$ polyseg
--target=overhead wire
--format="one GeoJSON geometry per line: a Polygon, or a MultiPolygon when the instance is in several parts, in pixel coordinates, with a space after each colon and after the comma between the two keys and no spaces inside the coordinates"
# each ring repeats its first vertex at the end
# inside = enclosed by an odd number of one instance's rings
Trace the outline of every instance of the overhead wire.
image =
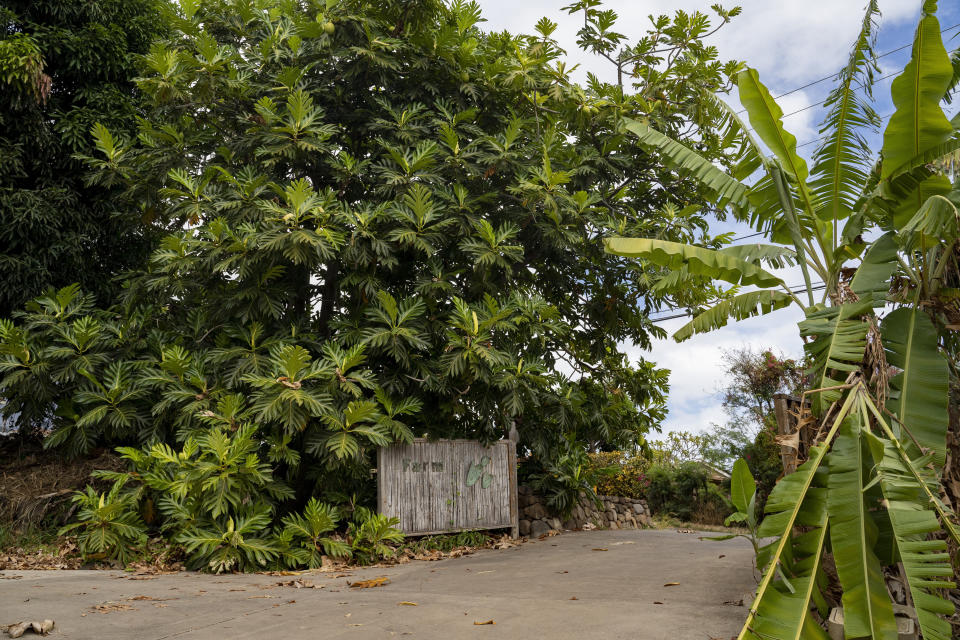
{"type": "MultiPolygon", "coordinates": [[[[656,323],[679,318],[692,316],[693,312],[689,311],[685,311],[674,314],[665,316],[657,317],[650,316],[650,321],[656,323]]],[[[805,285],[797,285],[799,286],[790,287],[789,289],[792,294],[801,293],[807,290],[805,285]]],[[[818,283],[810,287],[810,292],[824,290],[827,286],[823,283],[818,283]]],[[[713,302],[721,301],[719,299],[713,302]]]]}
{"type": "MultiPolygon", "coordinates": [[[[775,96],[774,99],[779,99],[816,85],[820,83],[838,77],[839,71],[817,79],[775,96]]],[[[660,322],[668,320],[691,316],[693,314],[689,311],[660,317],[651,317],[651,322],[660,322]]],[[[825,104],[829,98],[782,115],[783,119],[825,104]]],[[[911,47],[912,42],[876,55],[874,59],[883,58],[911,47]]],[[[730,240],[730,244],[762,235],[766,232],[757,232],[742,236],[735,237],[730,240]]],[[[829,136],[821,136],[795,146],[800,149],[825,139],[829,136]]],[[[960,27],[960,22],[940,30],[941,36],[960,27]]],[[[882,76],[873,82],[878,83],[899,74],[902,70],[882,76]]],[[[825,284],[821,283],[812,287],[810,291],[817,291],[827,288],[825,284]]],[[[803,292],[807,288],[803,285],[795,290],[790,288],[791,293],[803,292]]],[[[890,117],[892,113],[879,116],[880,121],[890,117]]],[[[738,114],[746,113],[746,109],[741,109],[738,114]]]]}
{"type": "MultiPolygon", "coordinates": [[[[773,97],[779,99],[831,79],[836,78],[843,70],[839,70],[831,74],[817,79],[773,97]]],[[[896,48],[876,55],[874,59],[879,59],[893,54],[911,47],[913,43],[911,42],[896,48]]],[[[957,23],[940,31],[941,35],[960,27],[960,23],[957,23]]],[[[738,114],[747,112],[745,108],[738,112],[738,114]]]]}

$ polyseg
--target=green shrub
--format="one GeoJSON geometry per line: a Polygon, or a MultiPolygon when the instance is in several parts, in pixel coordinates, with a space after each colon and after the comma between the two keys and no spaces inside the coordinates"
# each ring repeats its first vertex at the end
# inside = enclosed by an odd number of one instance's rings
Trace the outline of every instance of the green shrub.
{"type": "Polygon", "coordinates": [[[245,510],[246,514],[235,519],[231,515],[225,518],[205,520],[189,527],[176,536],[175,541],[183,544],[188,555],[188,566],[220,573],[225,571],[264,568],[280,556],[281,548],[269,529],[271,520],[268,506],[262,505],[256,510],[245,510]]]}
{"type": "Polygon", "coordinates": [[[72,500],[79,507],[76,517],[77,521],[60,529],[59,536],[71,533],[76,535],[79,549],[85,559],[111,559],[126,562],[133,556],[133,547],[142,547],[146,540],[144,523],[136,511],[135,494],[123,491],[127,479],[123,477],[116,480],[108,493],[98,493],[89,485],[84,491],[77,491],[72,500]]]}
{"type": "MultiPolygon", "coordinates": [[[[96,476],[125,482],[132,479],[137,482],[125,491],[123,498],[129,509],[139,509],[147,523],[156,527],[169,542],[183,545],[188,555],[186,566],[218,572],[233,570],[260,569],[279,559],[284,544],[272,531],[276,503],[292,498],[293,493],[284,483],[273,478],[270,466],[260,459],[253,429],[241,426],[231,434],[214,425],[210,430],[196,437],[188,438],[179,452],[168,445],[158,443],[145,450],[122,446],[116,450],[132,464],[129,472],[95,472],[96,476]]],[[[211,412],[210,420],[223,419],[211,412]]]]}
{"type": "Polygon", "coordinates": [[[718,487],[709,482],[706,468],[701,463],[687,462],[674,467],[656,465],[651,467],[647,475],[649,482],[646,495],[649,505],[654,512],[666,513],[685,521],[693,521],[708,524],[720,524],[732,511],[729,500],[718,487]]]}
{"type": "Polygon", "coordinates": [[[326,535],[336,530],[340,515],[337,509],[311,498],[307,504],[302,515],[292,514],[283,519],[285,526],[279,536],[286,549],[285,554],[292,566],[307,566],[312,569],[322,566],[322,555],[326,555],[339,558],[346,558],[352,555],[352,548],[340,539],[326,535]]]}
{"type": "Polygon", "coordinates": [[[389,518],[363,507],[358,507],[354,513],[354,519],[348,526],[347,534],[354,559],[361,564],[371,564],[383,559],[392,558],[396,551],[389,543],[402,543],[404,539],[402,532],[395,528],[399,523],[398,518],[389,518]]]}
{"type": "Polygon", "coordinates": [[[645,457],[618,452],[590,453],[591,466],[599,472],[596,487],[596,494],[626,497],[636,499],[642,499],[646,497],[646,490],[650,483],[646,473],[651,463],[645,457]]]}
{"type": "Polygon", "coordinates": [[[535,492],[545,497],[547,506],[562,518],[566,519],[577,505],[584,500],[597,501],[597,495],[593,488],[604,474],[604,471],[593,466],[585,450],[572,445],[553,462],[542,463],[541,467],[528,476],[528,483],[535,492]]]}
{"type": "Polygon", "coordinates": [[[346,531],[346,541],[335,534],[342,518],[340,510],[311,497],[301,513],[291,513],[278,522],[278,506],[294,497],[290,488],[273,477],[269,465],[260,459],[253,429],[241,427],[231,434],[216,427],[195,438],[188,438],[180,452],[160,443],[146,450],[124,447],[117,449],[133,466],[129,472],[95,472],[98,477],[114,479],[114,488],[104,497],[89,487],[74,500],[84,505],[79,514],[80,521],[64,528],[63,533],[77,531],[84,554],[110,553],[123,562],[127,560],[130,543],[144,540],[145,521],[159,531],[170,544],[181,545],[187,555],[187,567],[210,571],[259,570],[270,567],[320,567],[323,555],[339,558],[352,557],[365,564],[393,556],[392,544],[403,542],[403,535],[394,527],[399,522],[356,505],[346,531]]]}
{"type": "Polygon", "coordinates": [[[776,432],[771,426],[761,430],[752,443],[743,448],[742,455],[748,466],[757,484],[757,493],[756,506],[758,514],[762,514],[767,498],[783,472],[783,467],[781,457],[781,447],[776,442],[776,432]]]}

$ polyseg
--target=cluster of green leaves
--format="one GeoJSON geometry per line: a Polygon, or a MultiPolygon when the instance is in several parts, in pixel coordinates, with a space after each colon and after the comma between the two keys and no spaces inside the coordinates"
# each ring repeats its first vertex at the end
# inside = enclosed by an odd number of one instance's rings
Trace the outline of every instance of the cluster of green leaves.
{"type": "Polygon", "coordinates": [[[601,495],[619,496],[637,499],[645,498],[649,482],[646,474],[651,464],[649,458],[640,454],[616,451],[589,454],[591,467],[599,471],[598,477],[596,481],[596,494],[601,495]]]}
{"type": "Polygon", "coordinates": [[[406,549],[415,555],[432,551],[449,552],[462,547],[476,548],[486,546],[491,539],[490,535],[481,531],[465,531],[458,533],[423,537],[407,545],[406,549]]]}
{"type": "Polygon", "coordinates": [[[674,336],[678,341],[738,319],[766,314],[796,303],[806,314],[799,327],[805,348],[813,414],[822,420],[820,441],[800,470],[784,478],[770,494],[758,535],[776,537],[759,555],[765,574],[739,638],[825,637],[811,610],[825,618],[823,557],[832,551],[843,592],[845,636],[895,639],[897,630],[881,567],[903,561],[924,638],[948,638],[951,626],[942,618],[954,610],[939,591],[954,587],[946,543],[927,536],[943,533],[960,544],[957,518],[940,500],[940,479],[946,459],[950,378],[958,377],[956,337],[960,185],[947,159],[960,147],[959,120],[949,121],[942,110],[957,83],[958,72],[944,46],[934,0],[925,0],[909,63],[890,89],[896,110],[885,127],[879,162],[866,144],[866,136],[879,130],[880,120],[869,102],[876,62],[872,47],[878,4],[870,2],[856,44],[826,103],[825,138],[814,154],[812,170],[797,152],[796,138],[783,128],[783,113],[752,69],[741,70],[735,78],[751,129],[728,106],[726,131],[741,153],[734,171],[724,172],[694,151],[640,122],[626,127],[688,175],[694,175],[727,207],[765,233],[774,244],[716,250],[649,239],[609,239],[608,250],[679,269],[668,288],[705,275],[734,285],[720,302],[702,311],[674,336]],[[766,268],[781,266],[783,261],[800,265],[806,290],[796,293],[766,268]],[[811,273],[822,279],[825,294],[817,302],[811,273]],[[889,304],[896,308],[880,320],[880,309],[889,304]],[[749,186],[742,180],[758,172],[749,186]],[[740,292],[746,284],[760,289],[740,292]]]}
{"type": "Polygon", "coordinates": [[[130,462],[130,471],[99,471],[94,475],[115,481],[108,494],[97,494],[91,487],[74,498],[81,507],[77,522],[62,528],[61,533],[77,533],[83,555],[127,560],[133,547],[143,542],[148,528],[159,533],[186,554],[188,567],[215,572],[262,569],[268,567],[319,568],[325,556],[369,563],[394,555],[393,544],[403,541],[394,521],[358,506],[344,531],[341,510],[310,497],[301,512],[289,512],[280,519],[276,518],[282,504],[294,495],[290,487],[272,475],[270,464],[259,458],[254,428],[239,425],[234,433],[219,424],[231,419],[223,412],[208,417],[214,426],[187,440],[179,452],[161,442],[145,450],[132,447],[119,447],[119,454],[130,462]]]}
{"type": "Polygon", "coordinates": [[[85,165],[73,156],[94,152],[90,128],[100,122],[119,134],[133,135],[142,103],[133,81],[138,72],[136,56],[146,53],[153,39],[162,34],[167,24],[162,15],[166,0],[8,0],[0,9],[0,212],[0,317],[6,317],[51,286],[62,287],[78,281],[103,304],[110,304],[120,287],[112,279],[127,269],[143,265],[155,241],[155,231],[143,223],[136,207],[121,201],[112,187],[88,185],[85,165]]]}
{"type": "MultiPolygon", "coordinates": [[[[109,120],[93,128],[96,152],[85,154],[91,185],[108,191],[117,210],[135,209],[146,230],[164,234],[146,267],[125,274],[122,295],[108,308],[71,286],[50,292],[0,325],[1,392],[26,425],[54,428],[46,443],[79,454],[101,444],[174,445],[219,427],[231,438],[244,426],[254,430],[257,453],[293,491],[300,506],[314,495],[351,494],[369,487],[372,449],[419,435],[496,440],[516,424],[522,445],[545,464],[558,459],[570,441],[589,447],[632,447],[663,417],[667,373],[646,362],[631,363],[619,345],[660,335],[646,313],[664,296],[650,290],[651,272],[604,253],[596,238],[612,233],[651,233],[680,242],[703,237],[707,214],[671,206],[667,191],[702,201],[701,186],[662,167],[620,126],[624,117],[643,117],[682,137],[682,122],[696,121],[703,153],[722,163],[726,157],[707,134],[715,109],[700,89],[725,87],[721,66],[701,40],[704,16],[669,18],[676,56],[687,56],[697,77],[672,72],[670,105],[593,78],[586,88],[571,82],[548,20],[531,36],[483,33],[476,3],[344,1],[327,5],[239,0],[181,2],[167,16],[166,37],[151,44],[137,87],[146,100],[135,138],[109,120]]],[[[633,64],[628,74],[639,87],[649,67],[633,64]]],[[[714,293],[705,285],[687,290],[706,299],[714,293]]]]}
{"type": "Polygon", "coordinates": [[[137,549],[146,543],[146,528],[136,509],[136,496],[123,488],[128,478],[122,477],[116,480],[110,490],[105,493],[99,493],[89,486],[82,492],[78,492],[72,497],[77,509],[76,521],[61,528],[58,535],[71,534],[76,536],[79,550],[85,559],[114,559],[125,562],[135,555],[137,549]]]}
{"type": "Polygon", "coordinates": [[[568,442],[566,451],[538,465],[530,465],[531,469],[524,469],[525,483],[531,487],[536,494],[545,497],[547,506],[562,519],[567,519],[574,508],[579,504],[590,502],[600,504],[595,488],[600,478],[609,473],[613,473],[613,468],[599,468],[594,465],[585,450],[574,442],[568,442]]]}

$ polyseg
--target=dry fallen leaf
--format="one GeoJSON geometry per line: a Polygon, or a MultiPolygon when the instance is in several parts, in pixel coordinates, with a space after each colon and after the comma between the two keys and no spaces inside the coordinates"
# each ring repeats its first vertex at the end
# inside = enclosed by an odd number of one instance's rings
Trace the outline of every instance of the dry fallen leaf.
{"type": "Polygon", "coordinates": [[[678,582],[669,582],[662,585],[665,587],[677,586],[681,584],[678,582]]]}
{"type": "Polygon", "coordinates": [[[348,584],[352,588],[361,589],[381,587],[389,583],[389,579],[385,576],[381,576],[373,579],[354,582],[348,584]]]}
{"type": "Polygon", "coordinates": [[[407,601],[403,601],[398,603],[398,606],[418,606],[418,604],[414,602],[407,601]]]}
{"type": "Polygon", "coordinates": [[[608,548],[593,548],[592,551],[608,551],[608,548]]]}
{"type": "Polygon", "coordinates": [[[492,620],[482,621],[483,622],[478,621],[474,621],[473,624],[478,626],[485,625],[495,625],[495,624],[494,620],[490,619],[492,620]]]}
{"type": "Polygon", "coordinates": [[[26,621],[11,625],[5,629],[10,638],[20,638],[28,630],[40,635],[47,635],[53,629],[55,624],[53,620],[48,619],[41,621],[26,621]]]}
{"type": "Polygon", "coordinates": [[[575,596],[573,596],[569,599],[572,600],[577,600],[579,599],[575,596]]]}
{"type": "Polygon", "coordinates": [[[105,602],[91,607],[92,610],[98,613],[107,614],[113,611],[136,610],[133,606],[127,604],[111,602],[105,602]]]}

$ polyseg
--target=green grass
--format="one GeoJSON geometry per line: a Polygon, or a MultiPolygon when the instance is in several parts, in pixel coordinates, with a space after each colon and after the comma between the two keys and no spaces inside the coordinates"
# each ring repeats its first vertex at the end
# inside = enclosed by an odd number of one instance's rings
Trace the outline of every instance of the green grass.
{"type": "Polygon", "coordinates": [[[455,534],[428,536],[405,545],[406,548],[415,553],[433,551],[449,552],[460,547],[484,547],[490,539],[489,535],[483,532],[475,531],[468,531],[455,534]]]}

